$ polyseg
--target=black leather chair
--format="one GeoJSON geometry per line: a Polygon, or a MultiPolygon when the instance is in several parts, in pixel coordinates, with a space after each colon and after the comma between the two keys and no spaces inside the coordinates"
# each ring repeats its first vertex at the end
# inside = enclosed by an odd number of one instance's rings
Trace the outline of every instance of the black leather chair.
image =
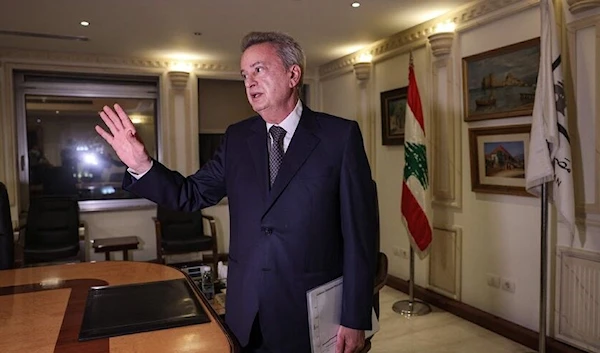
{"type": "Polygon", "coordinates": [[[79,207],[76,199],[68,197],[39,197],[41,198],[31,198],[25,228],[24,253],[24,260],[25,264],[63,260],[79,260],[77,256],[80,250],[79,239],[79,207]]]}
{"type": "Polygon", "coordinates": [[[156,233],[157,255],[158,261],[164,264],[166,255],[189,253],[193,252],[212,251],[213,278],[216,278],[218,259],[217,234],[215,221],[213,217],[204,215],[199,211],[195,212],[189,212],[175,211],[159,206],[157,209],[157,216],[153,218],[155,225],[156,233]],[[205,220],[209,226],[207,236],[204,226],[205,220]]]}
{"type": "Polygon", "coordinates": [[[14,239],[11,215],[10,212],[10,206],[6,185],[0,182],[0,270],[6,269],[10,269],[14,267],[14,239]]]}
{"type": "MultiPolygon", "coordinates": [[[[380,251],[380,227],[379,210],[377,192],[377,187],[375,181],[372,182],[375,189],[376,200],[374,200],[375,204],[377,219],[376,242],[376,247],[378,252],[373,294],[374,292],[373,305],[377,316],[379,319],[380,314],[379,291],[384,287],[387,280],[388,272],[388,259],[385,253],[380,251]]],[[[363,348],[359,353],[365,353],[370,351],[371,347],[371,338],[367,339],[363,348]]]]}

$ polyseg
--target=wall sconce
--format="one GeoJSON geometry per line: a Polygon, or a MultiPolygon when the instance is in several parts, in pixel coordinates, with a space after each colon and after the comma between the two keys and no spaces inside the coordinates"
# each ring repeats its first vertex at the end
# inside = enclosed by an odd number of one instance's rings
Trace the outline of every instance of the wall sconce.
{"type": "Polygon", "coordinates": [[[600,7],[600,0],[567,0],[566,2],[568,3],[569,7],[569,11],[574,14],[586,11],[595,8],[600,7]]]}
{"type": "Polygon", "coordinates": [[[172,87],[176,89],[184,89],[187,85],[188,80],[189,76],[189,72],[181,71],[170,71],[169,73],[168,71],[168,76],[171,81],[172,87]]]}
{"type": "Polygon", "coordinates": [[[369,79],[370,75],[371,67],[371,63],[369,62],[360,62],[354,64],[354,70],[356,77],[359,81],[365,81],[369,79]]]}
{"type": "Polygon", "coordinates": [[[371,66],[372,55],[367,53],[362,53],[359,57],[357,61],[354,65],[354,70],[356,77],[359,81],[364,81],[368,80],[370,76],[371,66]]]}
{"type": "Polygon", "coordinates": [[[428,39],[432,49],[432,52],[435,57],[439,57],[447,55],[450,53],[453,41],[456,24],[452,22],[447,22],[436,25],[435,33],[429,36],[428,39]]]}

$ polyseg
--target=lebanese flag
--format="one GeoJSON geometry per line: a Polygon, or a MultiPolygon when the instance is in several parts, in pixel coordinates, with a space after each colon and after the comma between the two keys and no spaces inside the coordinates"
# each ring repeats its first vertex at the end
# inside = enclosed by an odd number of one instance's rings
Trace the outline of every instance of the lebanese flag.
{"type": "Polygon", "coordinates": [[[430,213],[430,199],[428,191],[429,184],[425,128],[421,101],[414,72],[412,52],[410,58],[408,91],[405,121],[405,162],[401,202],[402,220],[407,229],[412,247],[421,260],[428,255],[430,245],[432,241],[432,230],[430,213]]]}

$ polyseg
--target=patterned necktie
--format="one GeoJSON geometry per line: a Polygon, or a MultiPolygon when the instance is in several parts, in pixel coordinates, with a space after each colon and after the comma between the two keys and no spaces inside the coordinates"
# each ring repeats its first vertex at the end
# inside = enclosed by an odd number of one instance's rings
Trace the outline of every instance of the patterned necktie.
{"type": "Polygon", "coordinates": [[[278,126],[273,125],[269,130],[272,140],[269,157],[270,181],[270,185],[272,186],[274,182],[280,168],[283,159],[284,153],[283,142],[286,130],[278,126]]]}

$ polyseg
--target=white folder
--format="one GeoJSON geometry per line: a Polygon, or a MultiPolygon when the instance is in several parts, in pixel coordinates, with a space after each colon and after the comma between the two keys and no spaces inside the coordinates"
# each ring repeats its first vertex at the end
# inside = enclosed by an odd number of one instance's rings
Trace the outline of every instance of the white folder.
{"type": "MultiPolygon", "coordinates": [[[[340,324],[342,304],[343,277],[340,277],[325,284],[308,291],[307,297],[309,320],[309,327],[312,353],[335,353],[335,349],[337,334],[340,324]]],[[[379,324],[374,309],[372,311],[372,329],[369,331],[365,331],[365,338],[370,337],[379,330],[379,324]]]]}

